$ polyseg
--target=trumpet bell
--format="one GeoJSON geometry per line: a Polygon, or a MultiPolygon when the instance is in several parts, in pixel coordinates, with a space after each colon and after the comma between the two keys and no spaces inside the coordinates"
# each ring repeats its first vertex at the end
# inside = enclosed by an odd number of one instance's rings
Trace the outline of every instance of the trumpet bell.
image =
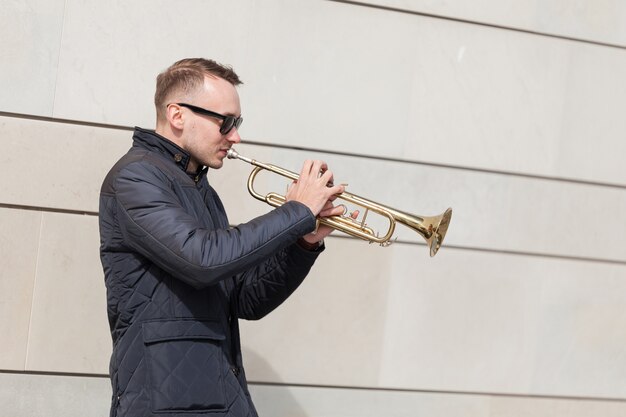
{"type": "Polygon", "coordinates": [[[396,222],[402,224],[416,232],[425,240],[430,252],[431,257],[435,256],[438,251],[441,247],[450,223],[453,209],[449,208],[443,213],[436,216],[416,216],[407,214],[390,208],[386,208],[396,222]]]}
{"type": "Polygon", "coordinates": [[[431,218],[432,219],[428,224],[427,229],[429,233],[423,235],[429,247],[431,257],[435,256],[438,251],[441,247],[449,226],[452,214],[452,209],[448,208],[444,213],[438,216],[431,218]]]}

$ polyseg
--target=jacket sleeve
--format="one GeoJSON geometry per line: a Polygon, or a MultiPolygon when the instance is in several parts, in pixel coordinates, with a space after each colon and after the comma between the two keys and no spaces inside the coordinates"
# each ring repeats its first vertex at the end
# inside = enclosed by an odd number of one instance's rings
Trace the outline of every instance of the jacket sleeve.
{"type": "Polygon", "coordinates": [[[279,252],[262,264],[252,269],[247,271],[237,278],[237,296],[236,301],[238,305],[237,309],[239,318],[251,320],[260,319],[275,309],[293,293],[305,278],[320,253],[324,250],[323,246],[315,251],[309,251],[301,248],[298,244],[294,244],[279,252]]]}
{"type": "Polygon", "coordinates": [[[249,222],[230,229],[214,230],[203,228],[193,216],[189,215],[170,186],[165,174],[152,166],[138,161],[128,165],[119,172],[115,184],[115,193],[118,207],[117,214],[120,228],[126,244],[175,277],[197,288],[202,288],[252,268],[277,252],[293,244],[297,239],[315,229],[315,218],[307,207],[297,202],[289,202],[278,208],[249,222]]]}

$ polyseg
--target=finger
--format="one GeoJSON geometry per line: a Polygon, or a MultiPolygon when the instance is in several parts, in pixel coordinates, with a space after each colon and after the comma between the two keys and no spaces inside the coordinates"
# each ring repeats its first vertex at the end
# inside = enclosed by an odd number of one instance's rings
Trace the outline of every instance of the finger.
{"type": "Polygon", "coordinates": [[[341,184],[340,185],[332,186],[333,187],[328,187],[328,190],[329,200],[331,196],[336,196],[343,193],[345,190],[345,186],[341,184]]]}
{"type": "Polygon", "coordinates": [[[331,203],[327,202],[323,209],[321,210],[319,215],[323,217],[334,216],[344,216],[347,212],[348,210],[346,206],[342,204],[335,206],[331,203]]]}
{"type": "Polygon", "coordinates": [[[322,168],[326,166],[324,162],[320,160],[314,160],[312,163],[311,171],[311,175],[315,175],[316,178],[320,178],[325,172],[326,170],[325,168],[323,173],[322,168]]]}
{"type": "Polygon", "coordinates": [[[326,170],[320,177],[320,181],[321,181],[325,182],[323,183],[329,186],[333,186],[334,184],[334,175],[332,171],[330,170],[326,170]]]}
{"type": "Polygon", "coordinates": [[[321,209],[319,214],[317,215],[322,217],[326,217],[329,215],[333,215],[331,214],[330,214],[335,207],[334,206],[330,201],[327,201],[322,209],[321,209]]]}
{"type": "Polygon", "coordinates": [[[328,169],[328,165],[323,161],[319,161],[321,162],[320,171],[320,176],[325,173],[328,169]]]}
{"type": "Polygon", "coordinates": [[[341,206],[337,206],[322,210],[319,214],[320,217],[341,216],[345,214],[345,207],[340,205],[341,206]]]}
{"type": "Polygon", "coordinates": [[[329,201],[327,201],[323,207],[322,210],[327,210],[332,208],[335,206],[329,201]]]}
{"type": "Polygon", "coordinates": [[[305,160],[303,163],[303,164],[300,175],[301,178],[309,176],[311,172],[313,165],[313,161],[309,160],[305,160]]]}

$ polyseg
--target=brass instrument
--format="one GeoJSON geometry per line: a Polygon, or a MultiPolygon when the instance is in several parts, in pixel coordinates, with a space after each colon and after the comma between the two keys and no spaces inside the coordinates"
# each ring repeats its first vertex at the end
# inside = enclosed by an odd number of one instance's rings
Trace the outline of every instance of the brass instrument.
{"type": "MultiPolygon", "coordinates": [[[[344,191],[337,198],[364,208],[365,212],[361,221],[357,220],[348,215],[332,216],[318,219],[319,222],[352,236],[383,246],[391,244],[391,239],[394,232],[396,223],[400,223],[414,230],[424,238],[430,250],[430,257],[434,256],[441,246],[448,228],[452,213],[452,209],[448,208],[442,215],[428,217],[410,215],[344,191]],[[381,236],[365,224],[365,220],[369,211],[374,212],[386,218],[389,222],[388,232],[381,236]]],[[[254,189],[254,181],[258,173],[263,170],[267,170],[293,180],[298,180],[299,175],[291,171],[269,164],[264,163],[242,156],[231,148],[226,155],[230,159],[237,159],[247,162],[255,167],[248,178],[248,190],[253,197],[274,207],[280,206],[286,202],[285,196],[272,192],[262,195],[254,189]]]]}

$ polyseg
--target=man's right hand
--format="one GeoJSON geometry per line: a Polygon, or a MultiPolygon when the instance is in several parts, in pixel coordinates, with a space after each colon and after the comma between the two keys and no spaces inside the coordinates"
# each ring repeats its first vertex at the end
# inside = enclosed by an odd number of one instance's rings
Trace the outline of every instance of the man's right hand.
{"type": "Polygon", "coordinates": [[[323,215],[336,214],[343,210],[339,206],[332,210],[332,202],[337,196],[345,191],[344,185],[329,185],[333,183],[333,174],[328,168],[325,162],[317,160],[313,161],[307,159],[304,163],[298,180],[293,182],[290,186],[286,196],[286,201],[297,201],[306,205],[316,217],[324,210],[323,215]]]}

